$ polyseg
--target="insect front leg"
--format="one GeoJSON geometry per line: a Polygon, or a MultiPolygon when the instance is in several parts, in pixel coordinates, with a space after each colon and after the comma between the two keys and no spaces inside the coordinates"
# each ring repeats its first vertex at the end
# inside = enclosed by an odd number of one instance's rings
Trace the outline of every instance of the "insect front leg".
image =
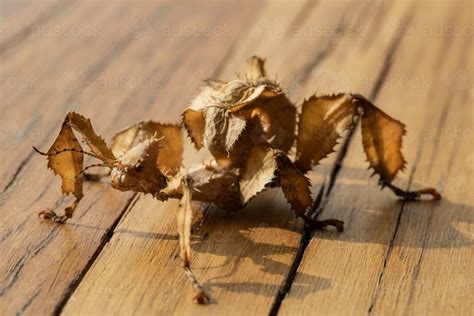
{"type": "Polygon", "coordinates": [[[46,209],[39,212],[38,216],[42,218],[43,219],[45,219],[53,221],[57,223],[64,223],[67,219],[71,218],[77,206],[84,196],[82,195],[78,197],[77,197],[73,203],[69,206],[64,209],[64,215],[59,215],[55,213],[52,209],[46,209]]]}
{"type": "Polygon", "coordinates": [[[75,196],[75,200],[70,206],[66,207],[64,215],[58,215],[51,209],[44,210],[39,213],[40,217],[62,223],[71,218],[73,213],[83,196],[83,181],[85,171],[93,167],[111,167],[116,159],[112,152],[107,146],[102,138],[95,133],[90,122],[90,120],[74,112],[69,112],[65,118],[60,131],[54,142],[46,153],[34,147],[32,148],[38,153],[47,157],[48,163],[48,168],[61,177],[62,183],[61,188],[63,194],[67,195],[71,194],[75,196]],[[84,154],[103,161],[99,164],[94,164],[83,168],[84,154]],[[90,148],[90,152],[84,151],[73,131],[74,130],[79,134],[90,148]]]}
{"type": "Polygon", "coordinates": [[[211,302],[209,297],[204,290],[196,278],[190,267],[191,253],[191,239],[192,223],[193,211],[191,203],[192,197],[192,182],[191,177],[185,176],[183,179],[183,194],[180,203],[177,215],[177,221],[180,249],[180,256],[183,264],[183,268],[186,275],[187,276],[196,292],[194,299],[194,302],[198,304],[207,304],[211,302]]]}

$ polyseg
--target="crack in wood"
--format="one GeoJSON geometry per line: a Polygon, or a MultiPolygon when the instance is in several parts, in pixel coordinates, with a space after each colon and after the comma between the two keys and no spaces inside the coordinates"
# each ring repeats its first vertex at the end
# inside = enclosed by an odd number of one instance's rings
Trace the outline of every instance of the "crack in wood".
{"type": "Polygon", "coordinates": [[[3,296],[18,280],[22,270],[28,260],[35,257],[39,252],[46,247],[56,234],[59,228],[58,225],[52,229],[49,233],[32,252],[24,256],[19,260],[15,264],[12,269],[13,275],[9,279],[5,286],[0,289],[0,296],[3,296]]]}
{"type": "Polygon", "coordinates": [[[31,304],[36,298],[39,294],[40,294],[41,290],[38,290],[26,301],[16,313],[17,316],[22,315],[25,311],[31,304]]]}
{"type": "MultiPolygon", "coordinates": [[[[339,173],[343,166],[343,161],[346,156],[357,127],[357,122],[349,131],[343,142],[343,144],[336,160],[331,170],[329,180],[326,184],[324,181],[313,204],[312,209],[316,218],[322,213],[336,181],[339,173]]],[[[291,288],[302,260],[304,253],[312,238],[313,228],[307,225],[303,230],[296,256],[290,267],[289,272],[276,297],[269,314],[271,316],[277,315],[283,302],[291,288]]],[[[394,39],[389,47],[382,66],[375,83],[369,95],[370,100],[375,100],[379,94],[383,85],[384,81],[391,69],[393,59],[400,45],[402,37],[413,16],[412,9],[404,20],[403,27],[395,34],[394,39]]],[[[397,223],[395,230],[398,230],[399,223],[397,223]]]]}
{"type": "MultiPolygon", "coordinates": [[[[4,206],[3,205],[9,195],[6,194],[9,189],[12,188],[15,183],[17,183],[19,176],[28,163],[28,162],[32,157],[35,151],[31,150],[29,154],[21,161],[19,165],[15,170],[12,177],[8,182],[4,188],[0,199],[0,206],[4,206]]],[[[28,134],[39,120],[38,116],[36,116],[28,125],[23,132],[23,134],[28,134]]]]}
{"type": "MultiPolygon", "coordinates": [[[[96,63],[91,67],[86,76],[86,81],[89,82],[98,76],[126,47],[133,38],[137,30],[134,30],[128,34],[111,50],[96,63]]],[[[100,246],[94,253],[92,259],[88,261],[88,266],[80,273],[78,278],[74,279],[69,286],[60,303],[56,306],[55,311],[60,311],[54,314],[59,314],[62,309],[73,292],[100,252],[107,242],[108,235],[112,235],[114,229],[124,214],[123,211],[106,233],[101,242],[102,248],[100,246]],[[104,243],[104,238],[107,241],[104,243]]],[[[14,265],[13,269],[14,273],[6,285],[0,289],[0,296],[2,296],[15,284],[19,277],[23,268],[26,264],[27,260],[37,255],[53,238],[59,227],[59,226],[52,229],[50,233],[46,237],[37,247],[33,252],[23,257],[14,265]]],[[[22,172],[29,163],[34,155],[33,150],[20,164],[17,168],[12,178],[4,188],[2,198],[6,198],[4,196],[14,183],[18,182],[21,177],[22,172]]],[[[80,86],[65,100],[63,108],[76,98],[87,86],[80,86]]],[[[150,16],[155,17],[162,14],[163,7],[161,7],[150,16]]],[[[39,145],[42,146],[48,141],[46,140],[39,145]]],[[[127,203],[126,208],[131,204],[127,203]]],[[[134,195],[130,201],[136,196],[134,195]]]]}
{"type": "MultiPolygon", "coordinates": [[[[333,51],[338,47],[339,41],[345,34],[345,29],[350,25],[347,20],[347,16],[343,15],[338,22],[335,30],[343,30],[339,32],[336,32],[334,36],[329,41],[325,47],[314,52],[315,57],[313,58],[300,69],[296,78],[296,84],[299,85],[305,83],[312,73],[320,64],[324,62],[326,58],[330,56],[333,51]]],[[[364,10],[360,10],[360,14],[355,18],[355,25],[357,25],[364,22],[362,18],[364,16],[365,8],[364,10]]]]}
{"type": "Polygon", "coordinates": [[[400,46],[401,41],[403,38],[405,33],[408,26],[412,20],[414,15],[413,7],[404,19],[403,18],[402,26],[399,31],[395,34],[395,38],[392,42],[389,48],[382,67],[382,71],[378,74],[377,80],[369,96],[369,99],[374,100],[378,96],[383,85],[384,81],[387,77],[392,65],[393,59],[400,46]]]}
{"type": "Polygon", "coordinates": [[[6,193],[12,186],[17,180],[17,179],[22,171],[23,171],[29,160],[30,160],[34,153],[32,150],[31,152],[26,158],[21,161],[19,165],[16,169],[12,177],[3,190],[3,193],[6,193]]]}
{"type": "MultiPolygon", "coordinates": [[[[311,240],[312,236],[312,229],[309,225],[305,225],[304,229],[303,229],[298,248],[292,263],[289,270],[286,278],[280,288],[276,296],[269,313],[270,316],[274,316],[278,314],[281,305],[287,294],[291,289],[298,270],[303,258],[305,251],[311,240]]],[[[318,208],[323,198],[324,183],[314,202],[314,207],[318,208]]]]}
{"type": "MultiPolygon", "coordinates": [[[[377,280],[376,288],[370,305],[369,306],[367,314],[371,315],[378,298],[380,292],[380,288],[387,266],[389,260],[393,251],[395,240],[397,237],[401,221],[407,202],[403,201],[397,219],[395,229],[390,240],[389,240],[387,253],[384,258],[384,262],[377,280]]],[[[436,127],[437,135],[430,157],[430,161],[426,171],[430,174],[434,163],[434,159],[439,148],[439,135],[441,131],[446,123],[449,112],[450,101],[453,99],[454,93],[452,85],[448,94],[444,102],[438,122],[436,127]]],[[[433,212],[430,212],[427,221],[427,225],[424,233],[420,256],[414,268],[413,276],[407,306],[408,307],[413,298],[413,291],[418,278],[427,238],[428,237],[427,233],[432,221],[433,216],[433,212]]],[[[420,143],[417,154],[412,171],[408,180],[407,190],[410,190],[415,172],[421,156],[422,143],[420,143]]],[[[466,50],[462,50],[458,65],[463,65],[466,57],[466,50]]],[[[449,167],[451,170],[452,164],[448,164],[449,167]]]]}
{"type": "MultiPolygon", "coordinates": [[[[120,52],[122,52],[133,39],[138,31],[139,30],[134,30],[126,35],[123,39],[118,42],[118,44],[105,55],[96,63],[90,67],[85,76],[85,82],[91,82],[100,75],[113,60],[119,56],[120,52]]],[[[8,189],[21,178],[20,176],[21,172],[31,160],[34,155],[34,151],[32,151],[21,163],[17,168],[12,178],[2,192],[5,194],[8,189]]],[[[70,94],[61,108],[65,108],[81,94],[88,86],[86,85],[81,85],[70,94]]],[[[154,19],[158,16],[161,16],[165,10],[163,11],[164,6],[162,6],[149,17],[154,19]]],[[[44,146],[49,139],[45,139],[44,141],[37,144],[38,148],[44,146]]],[[[2,194],[2,199],[5,199],[5,195],[2,194]]]]}
{"type": "MultiPolygon", "coordinates": [[[[428,237],[428,232],[431,226],[435,207],[433,207],[429,214],[426,227],[423,234],[423,242],[422,242],[420,255],[416,264],[414,268],[413,276],[411,284],[410,292],[408,296],[408,301],[406,307],[410,306],[413,299],[413,297],[415,286],[418,280],[422,262],[424,257],[426,245],[428,237]]],[[[455,146],[452,151],[449,157],[449,161],[448,166],[446,171],[440,178],[437,185],[438,189],[441,190],[443,189],[443,180],[449,177],[453,164],[454,158],[459,148],[459,141],[457,138],[455,141],[455,146]]],[[[441,119],[438,123],[437,130],[439,131],[445,123],[445,119],[441,119]]],[[[445,103],[442,113],[442,117],[443,115],[447,116],[444,110],[448,108],[448,102],[447,102],[450,98],[447,99],[445,103]]],[[[432,164],[431,163],[428,168],[429,172],[432,168],[432,164]]],[[[434,150],[431,155],[434,155],[438,152],[434,150]]],[[[408,310],[404,312],[407,314],[408,310]]],[[[438,147],[436,145],[436,150],[438,147]]]]}
{"type": "MultiPolygon", "coordinates": [[[[428,232],[432,224],[434,207],[433,207],[428,216],[427,224],[423,234],[423,240],[420,255],[414,269],[410,292],[408,296],[407,308],[410,306],[412,301],[416,282],[418,281],[420,271],[425,252],[424,252],[426,245],[428,236],[428,232]]],[[[450,91],[444,103],[438,123],[436,129],[438,131],[433,150],[431,154],[431,160],[428,167],[428,172],[430,173],[433,167],[434,159],[439,148],[440,133],[446,123],[451,102],[454,97],[455,93],[454,94],[451,86],[450,91]]],[[[445,173],[441,176],[437,186],[440,189],[442,189],[444,179],[448,178],[454,163],[453,165],[454,158],[459,147],[459,139],[454,139],[455,145],[449,158],[448,168],[445,173]]],[[[463,61],[459,63],[464,65],[465,57],[465,52],[463,49],[462,54],[463,56],[458,60],[463,61]]],[[[464,92],[464,99],[466,98],[467,92],[464,92]]]]}
{"type": "Polygon", "coordinates": [[[336,39],[330,41],[325,48],[316,52],[315,56],[308,64],[303,67],[299,74],[297,78],[297,84],[301,84],[305,82],[309,77],[314,70],[315,69],[333,52],[337,45],[337,38],[334,38],[336,39]]]}
{"type": "MultiPolygon", "coordinates": [[[[28,215],[25,220],[18,224],[14,229],[11,227],[0,235],[0,244],[7,240],[14,233],[22,231],[27,222],[28,222],[30,218],[28,215]]],[[[23,213],[28,210],[45,195],[53,179],[51,178],[43,188],[43,189],[35,199],[35,200],[31,202],[28,206],[20,211],[20,213],[23,213]]],[[[3,203],[0,203],[0,206],[3,206],[3,203]]]]}
{"type": "MultiPolygon", "coordinates": [[[[367,311],[367,315],[371,315],[376,302],[380,291],[380,287],[386,270],[389,259],[393,251],[395,239],[397,237],[402,217],[407,201],[403,201],[400,210],[398,214],[396,223],[392,235],[387,244],[388,248],[384,258],[383,264],[376,282],[375,291],[370,304],[367,311]]],[[[410,174],[408,181],[407,188],[405,189],[410,190],[413,181],[413,177],[416,171],[416,166],[417,166],[421,156],[421,152],[419,147],[414,164],[414,166],[410,174]]]]}
{"type": "MultiPolygon", "coordinates": [[[[103,236],[100,244],[92,256],[87,263],[85,267],[79,274],[76,278],[72,280],[62,297],[59,301],[54,310],[52,315],[60,315],[62,311],[73,294],[80,284],[83,279],[94,263],[99,256],[102,252],[106,245],[112,238],[116,229],[120,222],[126,218],[127,214],[131,212],[133,208],[140,198],[140,194],[133,194],[121,213],[103,236]]],[[[222,72],[224,68],[222,65],[230,58],[232,54],[228,52],[229,53],[225,54],[223,60],[219,63],[214,72],[214,75],[217,76],[222,72]]],[[[235,41],[228,50],[232,50],[234,46],[237,41],[235,41]]],[[[160,9],[159,12],[163,12],[160,9]]]]}
{"type": "Polygon", "coordinates": [[[111,239],[114,233],[115,229],[118,225],[126,216],[130,211],[138,200],[138,194],[133,194],[123,209],[121,213],[117,217],[113,223],[106,231],[102,237],[99,245],[85,266],[74,279],[72,279],[56,306],[52,314],[53,315],[60,315],[63,309],[91,267],[102,251],[111,239]]]}
{"type": "Polygon", "coordinates": [[[305,23],[305,21],[308,17],[313,11],[316,6],[319,2],[318,0],[307,0],[297,14],[290,24],[285,34],[285,38],[289,37],[293,31],[297,30],[301,25],[305,23]]]}
{"type": "MultiPolygon", "coordinates": [[[[384,79],[388,74],[392,64],[393,58],[397,50],[408,25],[413,17],[413,10],[411,10],[398,34],[396,34],[395,40],[392,44],[384,63],[384,67],[382,72],[378,79],[372,92],[371,97],[373,100],[378,95],[383,84],[384,79]]],[[[380,285],[384,275],[387,266],[388,260],[393,250],[393,244],[398,232],[402,215],[405,208],[406,202],[403,202],[399,212],[393,234],[388,243],[388,248],[377,282],[373,298],[366,314],[371,315],[380,291],[380,285]]],[[[407,189],[408,191],[411,186],[414,173],[421,154],[420,151],[418,151],[414,166],[408,180],[407,189]]]]}
{"type": "Polygon", "coordinates": [[[219,62],[216,67],[211,78],[216,79],[220,77],[223,72],[228,61],[233,57],[236,50],[237,45],[249,32],[256,23],[256,18],[258,10],[256,9],[254,14],[247,18],[247,21],[251,21],[251,23],[247,23],[244,28],[242,28],[237,36],[223,57],[219,62]]]}
{"type": "Polygon", "coordinates": [[[60,13],[65,9],[73,4],[75,0],[69,1],[59,1],[46,10],[43,14],[39,15],[35,20],[16,33],[5,40],[0,44],[0,55],[5,54],[9,50],[17,46],[31,35],[35,29],[41,25],[46,23],[60,13]]]}

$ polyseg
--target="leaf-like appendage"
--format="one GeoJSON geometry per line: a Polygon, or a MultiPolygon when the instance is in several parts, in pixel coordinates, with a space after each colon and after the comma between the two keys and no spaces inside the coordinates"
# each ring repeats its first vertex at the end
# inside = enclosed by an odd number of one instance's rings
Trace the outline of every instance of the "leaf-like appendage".
{"type": "Polygon", "coordinates": [[[184,126],[195,147],[198,151],[200,149],[204,146],[204,142],[205,122],[204,113],[200,110],[187,109],[183,113],[182,118],[184,126]]]}
{"type": "Polygon", "coordinates": [[[296,108],[283,93],[271,97],[265,98],[253,103],[237,112],[244,116],[248,119],[254,121],[258,124],[259,128],[253,131],[251,138],[254,143],[267,143],[272,147],[283,151],[287,153],[293,145],[295,137],[296,117],[296,108]],[[259,132],[255,133],[258,130],[259,132]]]}
{"type": "Polygon", "coordinates": [[[240,187],[242,198],[244,204],[248,203],[252,198],[271,184],[274,183],[277,177],[278,165],[274,155],[274,150],[270,148],[262,146],[255,146],[250,151],[245,165],[241,170],[240,187]]]}
{"type": "Polygon", "coordinates": [[[338,139],[344,131],[354,124],[355,118],[360,115],[362,128],[361,129],[364,149],[371,168],[386,182],[391,182],[398,172],[404,168],[405,161],[401,152],[402,138],[405,134],[405,126],[400,122],[390,117],[362,96],[349,94],[337,94],[332,96],[312,97],[303,103],[303,108],[300,117],[297,141],[297,159],[295,164],[304,173],[333,151],[338,139]]]}
{"type": "Polygon", "coordinates": [[[311,186],[309,179],[305,177],[303,173],[296,167],[284,153],[280,152],[276,157],[278,162],[279,168],[280,185],[286,199],[291,206],[297,216],[303,216],[313,202],[311,196],[310,186],[311,186]]]}
{"type": "Polygon", "coordinates": [[[344,131],[353,124],[353,119],[357,112],[357,108],[353,104],[353,99],[352,95],[346,94],[338,94],[329,96],[313,96],[302,104],[302,112],[299,117],[299,122],[297,140],[297,159],[295,163],[300,170],[305,173],[327,156],[333,152],[339,138],[344,131]]]}
{"type": "Polygon", "coordinates": [[[374,169],[374,172],[380,175],[381,179],[387,182],[391,182],[399,171],[403,169],[406,163],[401,151],[402,143],[402,137],[406,134],[405,125],[397,120],[392,118],[369,102],[365,100],[364,105],[364,109],[361,121],[361,127],[363,145],[370,167],[374,169]]]}
{"type": "Polygon", "coordinates": [[[48,167],[52,169],[54,173],[60,176],[62,180],[62,190],[63,194],[67,194],[71,193],[78,199],[82,198],[83,195],[82,190],[82,180],[79,176],[83,165],[83,153],[77,151],[79,151],[83,151],[73,132],[71,127],[68,123],[67,117],[63,124],[60,132],[55,141],[48,151],[48,167]],[[74,149],[75,151],[68,151],[62,152],[60,151],[74,149]]]}
{"type": "Polygon", "coordinates": [[[250,153],[246,164],[241,171],[240,185],[243,203],[247,203],[260,192],[270,186],[279,186],[281,187],[285,197],[291,206],[297,216],[302,216],[312,203],[310,187],[310,182],[296,167],[286,155],[283,151],[277,150],[264,146],[256,146],[250,150],[250,153]]]}
{"type": "Polygon", "coordinates": [[[180,256],[185,266],[189,267],[191,254],[191,249],[190,245],[191,241],[192,215],[193,215],[191,203],[192,194],[189,185],[184,178],[183,195],[180,201],[177,216],[177,224],[179,236],[180,252],[180,256]]]}
{"type": "Polygon", "coordinates": [[[214,156],[228,156],[230,151],[240,137],[246,126],[246,122],[245,118],[231,113],[225,108],[218,106],[212,106],[205,109],[205,127],[206,125],[204,140],[204,144],[214,156]]]}
{"type": "Polygon", "coordinates": [[[106,144],[103,138],[96,134],[91,124],[90,120],[79,114],[75,112],[68,112],[66,119],[71,126],[80,133],[83,138],[90,148],[95,155],[102,160],[107,163],[111,163],[116,159],[114,155],[110,149],[106,144]]]}
{"type": "Polygon", "coordinates": [[[231,211],[236,211],[242,208],[243,206],[241,199],[239,184],[239,179],[234,169],[230,170],[215,170],[199,165],[199,169],[189,170],[188,176],[192,179],[193,187],[193,200],[210,203],[212,203],[221,209],[231,211]]]}
{"type": "Polygon", "coordinates": [[[177,174],[181,166],[184,147],[182,133],[178,124],[167,124],[150,121],[145,121],[133,125],[117,133],[114,137],[112,143],[112,150],[115,155],[120,156],[138,144],[152,138],[154,136],[159,139],[160,149],[157,158],[156,164],[165,172],[171,175],[177,174]]]}

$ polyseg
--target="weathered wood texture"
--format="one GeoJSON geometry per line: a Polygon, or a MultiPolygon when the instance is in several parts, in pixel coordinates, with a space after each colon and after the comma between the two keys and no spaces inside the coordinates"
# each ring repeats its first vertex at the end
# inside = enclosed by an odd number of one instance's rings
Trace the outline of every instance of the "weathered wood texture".
{"type": "MultiPolygon", "coordinates": [[[[473,4],[469,1],[197,1],[7,1],[0,2],[0,160],[0,215],[0,311],[1,315],[28,314],[100,315],[159,314],[353,314],[390,314],[471,315],[474,309],[474,257],[473,253],[474,225],[473,164],[474,33],[473,4]],[[46,150],[56,135],[66,111],[73,109],[91,118],[96,129],[109,139],[114,132],[133,122],[146,119],[174,122],[197,90],[202,79],[210,77],[233,78],[235,72],[242,72],[245,60],[254,53],[265,57],[270,75],[277,76],[297,104],[313,94],[340,91],[359,92],[371,98],[380,108],[408,125],[403,149],[409,164],[396,182],[403,187],[437,186],[445,197],[441,202],[401,203],[388,190],[380,191],[365,162],[358,130],[351,139],[340,170],[333,172],[337,154],[329,158],[310,175],[315,197],[324,185],[325,193],[320,218],[338,217],[346,222],[345,233],[316,232],[310,241],[278,191],[267,191],[236,215],[208,208],[202,229],[193,236],[192,267],[216,303],[206,307],[192,304],[193,292],[181,269],[175,216],[178,202],[161,203],[146,197],[113,191],[107,183],[87,183],[84,198],[71,221],[62,226],[40,221],[35,214],[44,207],[64,207],[68,201],[59,195],[59,180],[46,170],[44,158],[32,154],[31,144],[46,150]]],[[[189,150],[191,161],[200,162],[204,157],[189,150]]]]}

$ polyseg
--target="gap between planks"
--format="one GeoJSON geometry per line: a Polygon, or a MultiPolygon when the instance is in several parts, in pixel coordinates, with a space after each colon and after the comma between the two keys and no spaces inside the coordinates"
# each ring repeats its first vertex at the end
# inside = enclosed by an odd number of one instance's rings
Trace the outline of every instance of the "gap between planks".
{"type": "MultiPolygon", "coordinates": [[[[342,144],[336,160],[331,169],[329,181],[323,183],[320,189],[312,207],[317,219],[323,213],[326,205],[325,201],[330,197],[333,188],[336,183],[339,173],[343,166],[344,159],[348,152],[349,147],[356,131],[358,127],[357,123],[349,131],[342,144]]],[[[299,246],[294,260],[290,268],[289,274],[280,288],[270,311],[269,315],[274,316],[278,314],[282,303],[291,288],[294,281],[306,249],[312,238],[313,229],[307,224],[303,230],[299,246]]],[[[389,48],[381,69],[376,79],[375,85],[369,95],[369,99],[374,102],[377,98],[383,85],[383,81],[388,75],[392,66],[393,58],[395,55],[405,32],[408,24],[413,16],[413,8],[404,20],[403,26],[395,35],[389,48]]]]}

